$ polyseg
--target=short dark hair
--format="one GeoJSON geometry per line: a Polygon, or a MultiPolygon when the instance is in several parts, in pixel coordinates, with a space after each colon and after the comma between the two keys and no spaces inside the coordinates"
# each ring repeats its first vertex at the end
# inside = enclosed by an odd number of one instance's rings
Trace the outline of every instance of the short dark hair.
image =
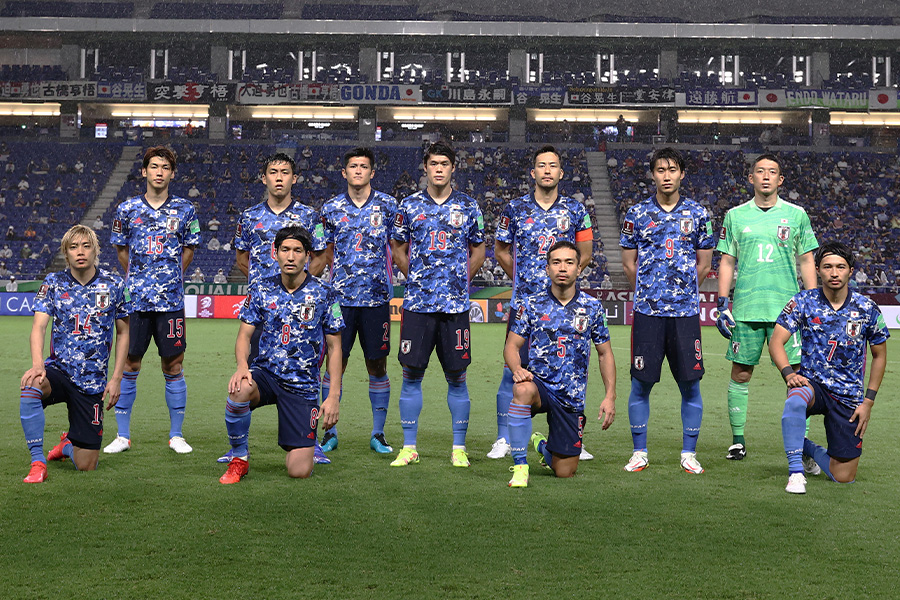
{"type": "Polygon", "coordinates": [[[456,153],[450,145],[441,140],[430,145],[425,151],[423,157],[423,163],[427,163],[431,156],[445,156],[450,159],[451,165],[455,164],[456,153]]]}
{"type": "Polygon", "coordinates": [[[283,242],[288,239],[292,239],[300,242],[307,253],[312,253],[312,243],[310,234],[305,228],[296,225],[292,225],[280,229],[276,235],[274,246],[277,252],[283,242]]]}
{"type": "Polygon", "coordinates": [[[561,240],[554,243],[548,250],[546,254],[546,259],[549,264],[551,258],[551,254],[555,251],[559,249],[566,248],[574,250],[576,253],[576,259],[580,264],[581,256],[581,252],[577,245],[572,242],[565,240],[561,240]]]}
{"type": "Polygon", "coordinates": [[[651,171],[655,169],[657,162],[664,160],[675,162],[681,171],[685,172],[685,161],[683,156],[677,149],[670,147],[666,147],[657,150],[651,155],[650,164],[651,171]]]}
{"type": "Polygon", "coordinates": [[[297,169],[296,164],[292,157],[282,152],[277,152],[267,157],[261,168],[261,173],[264,175],[272,163],[281,162],[289,164],[291,168],[292,174],[297,174],[297,169]]]}
{"type": "Polygon", "coordinates": [[[763,153],[758,156],[752,163],[752,170],[755,170],[756,165],[760,162],[764,160],[775,162],[778,167],[779,176],[783,174],[783,167],[782,163],[777,155],[773,153],[763,153]]]}
{"type": "Polygon", "coordinates": [[[375,156],[373,151],[367,147],[357,147],[345,153],[343,157],[343,166],[346,168],[350,160],[357,157],[364,157],[369,159],[371,168],[374,170],[375,164],[375,156]]]}
{"type": "Polygon", "coordinates": [[[834,255],[845,259],[850,268],[854,268],[855,264],[855,258],[850,248],[844,243],[834,241],[830,241],[822,244],[817,251],[815,257],[815,266],[818,269],[822,260],[828,255],[834,255]]]}
{"type": "Polygon", "coordinates": [[[175,152],[171,149],[165,146],[155,146],[148,149],[145,153],[143,159],[142,168],[146,169],[151,159],[157,157],[165,159],[169,163],[172,170],[175,171],[177,164],[177,158],[175,152]]]}
{"type": "Polygon", "coordinates": [[[562,158],[556,148],[553,145],[547,144],[536,150],[532,157],[532,165],[535,165],[537,161],[537,157],[541,154],[546,153],[553,153],[557,156],[557,160],[562,158]]]}

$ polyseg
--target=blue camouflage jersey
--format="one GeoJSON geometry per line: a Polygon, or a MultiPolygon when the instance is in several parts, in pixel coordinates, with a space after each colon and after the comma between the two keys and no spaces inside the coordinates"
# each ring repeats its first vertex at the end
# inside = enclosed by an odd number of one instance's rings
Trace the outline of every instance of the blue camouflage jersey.
{"type": "Polygon", "coordinates": [[[565,404],[574,411],[583,411],[591,350],[591,346],[605,343],[610,340],[605,313],[600,301],[580,291],[564,307],[547,287],[544,291],[525,297],[517,310],[516,319],[510,330],[528,340],[529,348],[528,370],[542,381],[565,404]]]}
{"type": "Polygon", "coordinates": [[[625,217],[620,238],[621,247],[627,249],[637,249],[637,271],[634,298],[634,311],[647,315],[665,317],[685,317],[699,314],[699,294],[696,263],[698,250],[712,250],[715,246],[712,225],[706,209],[691,199],[682,197],[671,212],[663,210],[654,196],[628,209],[625,217]]]}
{"type": "Polygon", "coordinates": [[[129,263],[126,283],[131,294],[133,310],[138,311],[167,312],[184,309],[182,257],[184,247],[195,247],[201,243],[200,226],[192,203],[180,197],[170,196],[159,209],[152,208],[142,195],[123,201],[117,208],[111,231],[110,241],[114,246],[127,246],[129,253],[129,263]]]}
{"type": "Polygon", "coordinates": [[[574,242],[593,239],[591,219],[582,204],[571,198],[560,195],[549,209],[545,210],[535,201],[533,192],[509,202],[501,214],[496,231],[496,240],[511,245],[514,259],[514,278],[511,308],[516,309],[520,298],[539,292],[551,284],[546,271],[546,252],[557,241],[574,242]]]}
{"type": "Polygon", "coordinates": [[[32,307],[33,311],[47,314],[53,319],[50,356],[44,363],[65,373],[75,386],[87,394],[98,394],[103,392],[106,386],[108,365],[115,329],[115,320],[127,318],[132,309],[122,277],[99,268],[93,279],[84,286],[67,271],[49,274],[37,292],[32,307]]]}
{"type": "Polygon", "coordinates": [[[802,345],[800,374],[819,383],[841,403],[854,410],[864,399],[864,378],[866,358],[866,343],[877,345],[886,341],[890,335],[878,306],[870,299],[851,290],[845,303],[837,311],[832,307],[820,289],[802,291],[795,295],[785,307],[776,322],[792,333],[800,330],[802,345]]]}
{"type": "Polygon", "coordinates": [[[391,261],[389,238],[397,210],[396,199],[386,194],[373,190],[362,207],[357,207],[345,192],[333,198],[323,205],[321,213],[326,243],[334,244],[331,284],[337,292],[341,306],[370,307],[382,305],[389,302],[393,296],[391,261]]]}
{"type": "Polygon", "coordinates": [[[473,198],[454,190],[446,201],[439,206],[425,190],[409,196],[400,203],[392,232],[393,239],[409,243],[409,266],[403,308],[412,312],[427,313],[460,313],[469,311],[468,272],[469,246],[484,242],[483,216],[477,203],[473,198]]]}
{"type": "Polygon", "coordinates": [[[275,254],[274,241],[279,230],[288,226],[300,226],[307,230],[312,239],[312,249],[316,252],[324,250],[326,246],[322,224],[318,213],[313,209],[295,200],[284,210],[276,215],[266,201],[262,202],[243,211],[237,225],[234,241],[234,249],[249,252],[249,270],[248,281],[252,284],[257,278],[278,275],[280,271],[275,254]]]}
{"type": "Polygon", "coordinates": [[[306,279],[300,288],[291,293],[284,288],[280,275],[260,278],[250,286],[249,293],[239,314],[240,320],[261,329],[258,356],[250,366],[264,369],[276,377],[283,388],[293,393],[317,399],[319,394],[320,378],[319,360],[324,351],[325,335],[338,333],[345,327],[336,293],[332,287],[307,273],[306,279]]]}

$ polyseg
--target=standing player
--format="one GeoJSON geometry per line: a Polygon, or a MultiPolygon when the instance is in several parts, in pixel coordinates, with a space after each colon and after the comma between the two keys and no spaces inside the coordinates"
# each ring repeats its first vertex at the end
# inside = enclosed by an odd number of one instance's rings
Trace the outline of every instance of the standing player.
{"type": "Polygon", "coordinates": [[[195,247],[201,242],[200,227],[193,204],[182,198],[170,195],[169,186],[175,174],[176,156],[169,148],[158,146],[147,150],[143,159],[142,175],[147,181],[146,194],[123,201],[117,208],[110,239],[117,251],[119,261],[127,275],[126,282],[132,295],[133,312],[130,319],[130,343],[120,398],[115,411],[119,435],[103,451],[107,453],[118,453],[131,449],[130,423],[137,392],[136,384],[143,358],[153,338],[157,347],[165,380],[165,399],[170,415],[169,446],[180,455],[193,450],[184,439],[182,429],[185,413],[187,389],[182,366],[187,342],[184,305],[183,276],[192,260],[195,247]]]}
{"type": "Polygon", "coordinates": [[[769,346],[771,358],[785,379],[788,389],[782,420],[783,439],[789,467],[789,479],[785,491],[797,494],[805,494],[807,481],[803,470],[816,474],[823,471],[835,482],[848,483],[854,481],[873,404],[885,372],[887,357],[886,342],[890,335],[878,306],[870,299],[847,288],[855,261],[851,250],[842,243],[828,242],[816,252],[815,264],[823,289],[805,290],[795,295],[785,307],[776,322],[769,346]],[[806,418],[814,414],[823,414],[828,450],[805,438],[806,418]],[[793,333],[801,332],[802,352],[799,372],[790,365],[784,345],[793,333]],[[872,360],[867,389],[863,391],[867,342],[871,350],[872,360]]]}
{"type": "MultiPolygon", "coordinates": [[[[559,195],[558,185],[563,175],[559,154],[553,146],[545,145],[534,154],[531,175],[535,182],[534,192],[511,201],[501,215],[497,229],[495,243],[495,258],[513,282],[513,295],[510,304],[507,331],[513,330],[515,316],[522,300],[527,296],[545,290],[549,284],[546,267],[546,253],[556,241],[572,241],[578,246],[580,259],[579,272],[591,262],[593,235],[590,218],[583,206],[574,199],[559,195]]],[[[510,454],[509,434],[507,427],[509,406],[513,395],[513,380],[510,368],[506,364],[497,394],[497,439],[486,457],[498,459],[510,454]]],[[[521,361],[523,368],[527,368],[527,347],[523,346],[521,361]]],[[[581,459],[594,458],[582,448],[581,459]]]]}
{"type": "Polygon", "coordinates": [[[71,458],[76,470],[93,470],[97,467],[102,438],[103,402],[107,399],[106,411],[118,402],[128,348],[128,322],[129,302],[123,280],[114,274],[98,269],[99,243],[95,232],[86,226],[75,225],[63,237],[60,246],[70,270],[48,275],[36,295],[33,308],[35,314],[30,339],[32,366],[21,378],[20,418],[32,461],[25,483],[42,483],[48,476],[46,461],[71,458]],[[43,452],[43,439],[45,424],[44,408],[57,403],[68,404],[69,429],[45,459],[43,452]],[[116,332],[116,353],[112,377],[107,381],[108,364],[113,338],[113,326],[116,332]],[[45,333],[53,318],[50,358],[43,360],[45,333]]]}
{"type": "Polygon", "coordinates": [[[546,269],[550,282],[548,288],[522,299],[516,320],[507,337],[503,354],[515,381],[514,397],[509,409],[509,428],[514,464],[509,487],[527,487],[529,475],[526,450],[530,437],[535,443],[535,448],[558,477],[574,477],[579,461],[584,423],[584,409],[591,343],[598,352],[600,370],[606,392],[598,416],[604,430],[612,424],[615,414],[615,364],[604,311],[600,301],[578,290],[577,281],[582,259],[578,246],[568,241],[558,241],[546,251],[546,269]],[[548,437],[532,432],[531,417],[540,412],[547,412],[548,437]],[[526,345],[529,356],[528,369],[521,365],[520,352],[526,345]]]}
{"type": "MultiPolygon", "coordinates": [[[[806,290],[817,287],[813,251],[819,247],[804,209],[779,198],[778,191],[784,180],[780,162],[774,154],[762,154],[754,161],[749,180],[755,189],[753,199],[729,210],[725,217],[717,248],[722,253],[719,270],[717,326],[724,337],[732,339],[725,357],[733,363],[727,396],[733,439],[725,457],[731,460],[742,460],[746,455],[744,432],[746,422],[750,380],[761,355],[764,343],[771,335],[775,321],[784,305],[798,291],[796,263],[799,256],[801,278],[806,290]],[[737,262],[733,315],[729,308],[729,294],[735,270],[737,262]]],[[[790,363],[797,366],[800,362],[800,341],[795,334],[786,347],[790,363]]]]}
{"type": "Polygon", "coordinates": [[[237,368],[229,383],[229,395],[226,402],[225,420],[233,457],[220,482],[226,484],[238,483],[249,470],[248,443],[251,411],[260,406],[275,404],[278,409],[278,443],[287,453],[285,461],[289,477],[308,478],[313,470],[317,422],[320,416],[327,428],[333,426],[338,420],[341,373],[340,331],[344,326],[334,289],[304,270],[313,244],[308,233],[300,226],[290,226],[278,231],[274,242],[280,275],[259,277],[252,285],[239,315],[241,322],[235,348],[237,368]],[[327,366],[332,382],[328,396],[319,408],[319,363],[324,343],[327,347],[327,366]],[[261,331],[258,356],[249,363],[251,339],[255,328],[261,331]]]}
{"type": "Polygon", "coordinates": [[[682,396],[683,445],[680,464],[687,473],[699,474],[704,471],[696,457],[696,445],[702,419],[702,401],[699,382],[704,373],[699,318],[699,285],[709,271],[714,240],[711,221],[706,210],[692,199],[681,197],[679,190],[685,174],[683,156],[676,149],[664,148],[654,152],[650,161],[652,177],[656,185],[656,194],[632,207],[626,214],[620,239],[624,271],[634,289],[634,310],[632,330],[632,382],[628,408],[634,447],[633,455],[624,468],[628,471],[641,471],[648,466],[647,431],[650,409],[649,397],[653,386],[660,379],[663,357],[667,359],[682,396]]]}
{"type": "MultiPolygon", "coordinates": [[[[326,246],[320,217],[315,210],[292,198],[291,191],[298,178],[298,172],[294,160],[285,153],[275,153],[267,158],[261,170],[261,178],[266,188],[266,200],[243,211],[237,226],[234,241],[237,267],[247,276],[250,286],[262,277],[271,277],[280,273],[276,255],[274,240],[281,229],[288,226],[301,226],[312,236],[312,247],[308,269],[313,276],[320,275],[324,267],[324,251],[326,246]]],[[[251,341],[250,360],[256,358],[261,330],[256,330],[251,341]]],[[[325,463],[330,462],[320,450],[316,443],[317,461],[325,463]]],[[[230,450],[217,460],[223,463],[229,462],[232,456],[230,450]]]]}
{"type": "MultiPolygon", "coordinates": [[[[373,416],[370,449],[386,455],[394,450],[385,440],[384,431],[390,396],[390,382],[386,372],[390,341],[390,301],[393,296],[389,235],[397,209],[395,198],[372,189],[371,183],[374,173],[374,154],[370,148],[356,148],[344,154],[342,175],[347,182],[347,191],[327,201],[321,211],[327,244],[326,261],[331,263],[333,287],[337,293],[346,327],[342,332],[343,370],[345,369],[358,332],[369,378],[369,396],[373,416]]],[[[322,450],[328,452],[338,446],[336,427],[326,431],[322,439],[322,450]]],[[[322,380],[323,397],[330,388],[330,379],[327,373],[322,380]]]]}
{"type": "Polygon", "coordinates": [[[392,234],[392,248],[394,261],[407,278],[401,325],[399,359],[403,369],[403,379],[399,401],[399,409],[405,444],[390,466],[402,467],[420,461],[416,446],[419,416],[423,407],[422,383],[431,353],[436,348],[448,384],[447,401],[451,413],[453,436],[451,463],[458,467],[469,467],[465,444],[470,408],[470,400],[466,382],[466,369],[470,363],[469,298],[468,287],[471,276],[482,266],[485,257],[483,217],[477,202],[472,198],[451,188],[451,179],[454,171],[455,151],[445,143],[438,141],[425,150],[424,165],[427,182],[426,189],[404,199],[399,206],[392,234]]]}

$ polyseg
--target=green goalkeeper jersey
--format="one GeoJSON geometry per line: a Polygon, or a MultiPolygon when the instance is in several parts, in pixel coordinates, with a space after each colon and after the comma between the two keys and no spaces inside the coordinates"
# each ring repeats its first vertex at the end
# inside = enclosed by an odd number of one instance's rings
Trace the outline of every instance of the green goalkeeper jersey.
{"type": "Polygon", "coordinates": [[[716,250],[736,258],[736,278],[732,313],[736,320],[748,322],[775,322],[784,307],[799,290],[797,279],[797,257],[817,248],[819,244],[812,230],[810,220],[805,210],[797,205],[784,201],[779,197],[773,207],[763,210],[752,200],[731,209],[726,213],[716,250]]]}

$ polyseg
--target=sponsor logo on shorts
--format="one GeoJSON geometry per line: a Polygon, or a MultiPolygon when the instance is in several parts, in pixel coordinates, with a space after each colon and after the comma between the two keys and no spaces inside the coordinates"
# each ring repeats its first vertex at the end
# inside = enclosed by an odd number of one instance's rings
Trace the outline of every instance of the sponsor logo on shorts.
{"type": "Polygon", "coordinates": [[[731,345],[732,353],[736,356],[739,352],[740,346],[740,342],[734,341],[732,341],[731,345]]]}
{"type": "Polygon", "coordinates": [[[635,369],[639,370],[643,370],[644,366],[644,357],[642,356],[635,356],[634,359],[634,365],[635,369]]]}
{"type": "Polygon", "coordinates": [[[401,340],[400,346],[400,350],[402,354],[407,354],[410,352],[411,348],[411,340],[401,340]]]}

